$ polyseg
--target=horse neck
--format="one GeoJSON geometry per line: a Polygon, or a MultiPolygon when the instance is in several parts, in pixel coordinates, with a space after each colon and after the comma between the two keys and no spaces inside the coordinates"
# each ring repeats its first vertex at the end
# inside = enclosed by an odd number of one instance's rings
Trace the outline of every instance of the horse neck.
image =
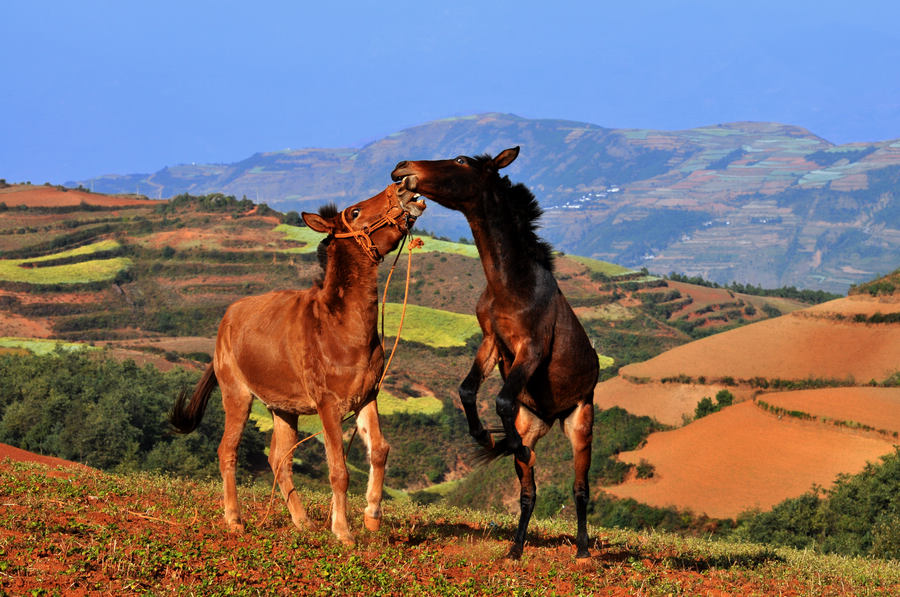
{"type": "Polygon", "coordinates": [[[330,312],[340,315],[352,308],[364,309],[366,322],[371,318],[373,329],[377,318],[378,306],[377,273],[378,264],[363,254],[352,241],[332,242],[328,252],[328,257],[321,295],[330,312]]]}
{"type": "Polygon", "coordinates": [[[533,283],[533,270],[523,251],[518,248],[521,244],[521,239],[516,238],[517,234],[515,227],[504,214],[491,212],[491,206],[496,206],[502,203],[496,195],[496,191],[490,189],[475,206],[464,213],[472,231],[474,241],[481,259],[488,285],[493,288],[506,290],[530,287],[533,283]]]}

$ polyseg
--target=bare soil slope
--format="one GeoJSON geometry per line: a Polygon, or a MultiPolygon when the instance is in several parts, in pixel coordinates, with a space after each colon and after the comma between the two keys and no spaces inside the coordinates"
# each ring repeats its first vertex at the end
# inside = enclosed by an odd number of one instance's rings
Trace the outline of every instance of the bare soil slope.
{"type": "Polygon", "coordinates": [[[623,461],[635,463],[646,460],[655,466],[654,478],[633,481],[603,490],[622,498],[629,498],[658,507],[673,506],[719,518],[729,518],[751,509],[768,509],[785,499],[801,495],[816,484],[829,488],[839,473],[857,474],[865,465],[892,451],[893,443],[885,439],[848,432],[837,427],[768,414],[751,402],[744,402],[703,418],[683,428],[651,435],[643,448],[619,455],[623,461]]]}
{"type": "Polygon", "coordinates": [[[852,426],[859,426],[885,432],[889,435],[895,433],[900,433],[900,388],[862,387],[851,387],[847,388],[828,388],[766,394],[760,397],[768,404],[790,411],[798,411],[825,420],[852,426]]]}

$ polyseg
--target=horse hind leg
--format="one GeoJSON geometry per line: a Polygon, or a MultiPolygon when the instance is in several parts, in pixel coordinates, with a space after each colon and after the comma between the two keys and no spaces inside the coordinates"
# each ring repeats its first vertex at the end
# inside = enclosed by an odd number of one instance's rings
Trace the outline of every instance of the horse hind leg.
{"type": "Polygon", "coordinates": [[[571,414],[567,416],[563,423],[564,431],[570,441],[572,447],[574,472],[575,474],[573,490],[577,520],[576,549],[576,558],[582,559],[590,557],[588,546],[589,541],[586,520],[589,495],[588,473],[590,468],[593,421],[594,414],[593,405],[589,399],[578,404],[571,414]]]}
{"type": "Polygon", "coordinates": [[[517,561],[523,553],[528,525],[536,503],[535,462],[534,447],[539,439],[549,431],[550,426],[526,408],[520,406],[515,421],[516,429],[522,438],[522,443],[529,448],[530,457],[528,462],[523,462],[514,457],[515,469],[520,482],[520,517],[512,545],[506,557],[517,561]]]}
{"type": "Polygon", "coordinates": [[[293,483],[292,475],[293,461],[292,457],[297,439],[297,433],[296,428],[298,417],[294,415],[272,410],[273,422],[273,432],[270,447],[269,462],[285,501],[293,523],[299,529],[308,529],[310,525],[305,509],[293,483]]]}
{"type": "Polygon", "coordinates": [[[249,390],[233,380],[230,375],[217,373],[222,394],[225,421],[223,433],[218,449],[218,453],[220,472],[223,480],[224,516],[227,525],[231,530],[243,531],[244,527],[240,515],[235,474],[237,465],[237,450],[243,429],[248,418],[253,397],[249,390]]]}
{"type": "Polygon", "coordinates": [[[370,470],[366,495],[367,505],[364,512],[364,520],[366,528],[371,531],[376,531],[380,528],[382,515],[381,506],[385,468],[390,447],[383,437],[380,427],[376,401],[373,400],[364,406],[357,415],[357,427],[360,435],[366,446],[370,463],[370,470]]]}

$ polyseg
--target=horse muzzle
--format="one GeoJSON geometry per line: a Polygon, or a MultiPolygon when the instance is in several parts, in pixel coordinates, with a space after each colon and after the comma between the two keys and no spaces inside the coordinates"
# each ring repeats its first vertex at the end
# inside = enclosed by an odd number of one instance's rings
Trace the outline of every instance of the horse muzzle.
{"type": "Polygon", "coordinates": [[[397,193],[400,206],[407,213],[414,218],[420,217],[426,208],[424,198],[414,191],[415,183],[410,187],[406,178],[405,178],[396,183],[397,187],[397,193]]]}

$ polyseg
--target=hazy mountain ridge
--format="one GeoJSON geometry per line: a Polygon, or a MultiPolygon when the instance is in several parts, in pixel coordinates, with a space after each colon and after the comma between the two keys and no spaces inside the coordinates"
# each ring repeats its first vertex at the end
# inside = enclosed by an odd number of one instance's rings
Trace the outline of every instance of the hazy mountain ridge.
{"type": "MultiPolygon", "coordinates": [[[[493,153],[515,144],[523,147],[519,158],[507,171],[513,181],[529,185],[544,208],[543,235],[560,250],[661,272],[677,271],[726,283],[734,280],[771,287],[788,285],[842,292],[850,285],[894,269],[900,258],[900,206],[895,189],[900,188],[900,140],[835,146],[803,128],[773,123],[731,123],[679,131],[609,129],[591,124],[558,120],[532,120],[504,114],[485,114],[434,121],[395,133],[360,148],[287,150],[255,154],[235,164],[173,166],[152,174],[101,177],[73,183],[107,193],[138,192],[151,197],[222,192],[271,204],[281,211],[311,209],[329,200],[341,204],[384,188],[393,165],[403,159],[434,159],[461,154],[493,153]]],[[[434,206],[420,225],[452,239],[469,235],[467,224],[458,215],[434,206]]]]}

